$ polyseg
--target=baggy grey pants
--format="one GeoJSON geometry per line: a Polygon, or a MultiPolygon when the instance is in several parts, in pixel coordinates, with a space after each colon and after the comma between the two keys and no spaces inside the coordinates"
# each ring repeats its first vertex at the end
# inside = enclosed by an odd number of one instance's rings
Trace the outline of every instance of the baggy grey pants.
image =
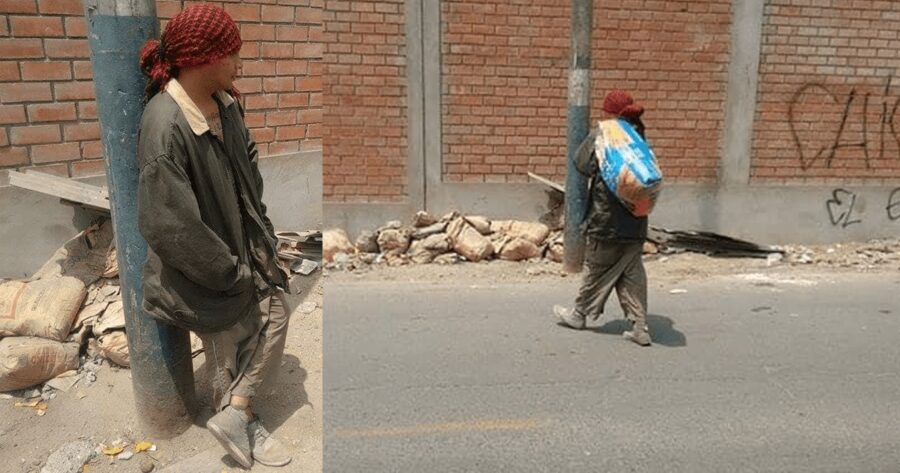
{"type": "Polygon", "coordinates": [[[279,289],[272,296],[261,302],[256,310],[247,317],[225,331],[199,335],[203,343],[206,359],[212,370],[213,403],[220,411],[230,404],[231,395],[253,398],[265,382],[269,387],[274,383],[284,350],[290,313],[285,293],[279,289]]]}
{"type": "Polygon", "coordinates": [[[642,258],[643,242],[626,242],[602,241],[587,239],[585,251],[585,263],[587,267],[576,301],[575,310],[587,318],[596,319],[603,313],[606,302],[614,287],[616,290],[620,304],[627,320],[646,326],[647,296],[647,279],[642,258]]]}

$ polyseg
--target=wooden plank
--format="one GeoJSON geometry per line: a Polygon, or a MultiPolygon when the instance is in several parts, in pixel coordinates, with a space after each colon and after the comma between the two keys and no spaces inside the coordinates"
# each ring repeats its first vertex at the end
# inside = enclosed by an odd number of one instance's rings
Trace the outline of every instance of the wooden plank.
{"type": "Polygon", "coordinates": [[[60,177],[38,172],[23,173],[15,171],[9,171],[10,184],[14,186],[54,196],[66,200],[109,211],[110,205],[107,190],[102,187],[86,184],[67,178],[60,177]]]}
{"type": "Polygon", "coordinates": [[[535,180],[552,188],[560,192],[565,193],[565,190],[564,186],[553,181],[528,171],[528,176],[535,180]]]}

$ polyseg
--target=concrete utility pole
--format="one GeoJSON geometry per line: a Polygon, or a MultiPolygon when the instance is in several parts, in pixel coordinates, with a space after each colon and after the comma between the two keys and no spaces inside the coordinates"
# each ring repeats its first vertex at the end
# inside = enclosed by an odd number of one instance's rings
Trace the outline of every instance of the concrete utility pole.
{"type": "Polygon", "coordinates": [[[142,312],[142,269],[147,253],[147,244],[138,230],[137,211],[138,178],[137,137],[143,106],[143,96],[146,80],[139,69],[139,52],[146,40],[160,36],[155,0],[84,0],[99,120],[101,126],[113,225],[114,229],[135,399],[139,420],[152,436],[171,437],[180,434],[191,425],[195,403],[192,360],[188,333],[165,324],[159,323],[142,312]]]}
{"type": "Polygon", "coordinates": [[[573,273],[580,272],[583,266],[585,242],[580,228],[585,218],[589,200],[586,178],[576,170],[574,163],[575,151],[588,134],[590,126],[591,56],[591,41],[593,6],[593,0],[572,0],[571,32],[572,44],[572,61],[569,73],[567,128],[567,148],[566,213],[564,241],[564,270],[573,273]]]}

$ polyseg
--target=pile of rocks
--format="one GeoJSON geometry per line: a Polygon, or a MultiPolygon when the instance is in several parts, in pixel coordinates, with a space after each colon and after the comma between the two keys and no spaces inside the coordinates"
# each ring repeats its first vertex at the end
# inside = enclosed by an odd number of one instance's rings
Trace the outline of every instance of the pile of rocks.
{"type": "Polygon", "coordinates": [[[385,263],[392,266],[408,264],[451,264],[461,261],[479,262],[494,259],[513,261],[547,259],[557,262],[563,261],[563,243],[562,232],[558,229],[553,230],[544,223],[510,220],[490,220],[481,216],[464,216],[455,211],[438,218],[425,212],[418,212],[410,224],[405,225],[399,221],[392,221],[374,231],[363,231],[353,243],[343,229],[326,230],[324,237],[324,258],[329,268],[350,269],[378,263],[385,263]]]}

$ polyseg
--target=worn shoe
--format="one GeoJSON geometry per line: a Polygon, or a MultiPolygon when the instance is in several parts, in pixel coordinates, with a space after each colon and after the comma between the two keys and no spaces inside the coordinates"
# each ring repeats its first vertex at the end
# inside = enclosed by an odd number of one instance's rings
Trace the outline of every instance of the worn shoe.
{"type": "Polygon", "coordinates": [[[642,324],[633,324],[632,329],[628,331],[623,332],[623,336],[627,339],[641,346],[650,346],[652,343],[650,335],[647,326],[642,324]]]}
{"type": "Polygon", "coordinates": [[[248,432],[253,459],[260,464],[268,466],[277,467],[287,465],[293,459],[288,452],[288,448],[281,442],[275,438],[265,429],[258,418],[249,423],[248,432]]]}
{"type": "Polygon", "coordinates": [[[226,408],[215,415],[207,422],[206,427],[225,449],[233,459],[249,470],[252,466],[252,461],[250,443],[248,432],[249,416],[245,413],[228,405],[226,408]]]}
{"type": "Polygon", "coordinates": [[[554,314],[562,323],[571,328],[578,330],[584,329],[586,325],[585,317],[580,313],[573,309],[566,308],[556,304],[553,308],[554,314]]]}

